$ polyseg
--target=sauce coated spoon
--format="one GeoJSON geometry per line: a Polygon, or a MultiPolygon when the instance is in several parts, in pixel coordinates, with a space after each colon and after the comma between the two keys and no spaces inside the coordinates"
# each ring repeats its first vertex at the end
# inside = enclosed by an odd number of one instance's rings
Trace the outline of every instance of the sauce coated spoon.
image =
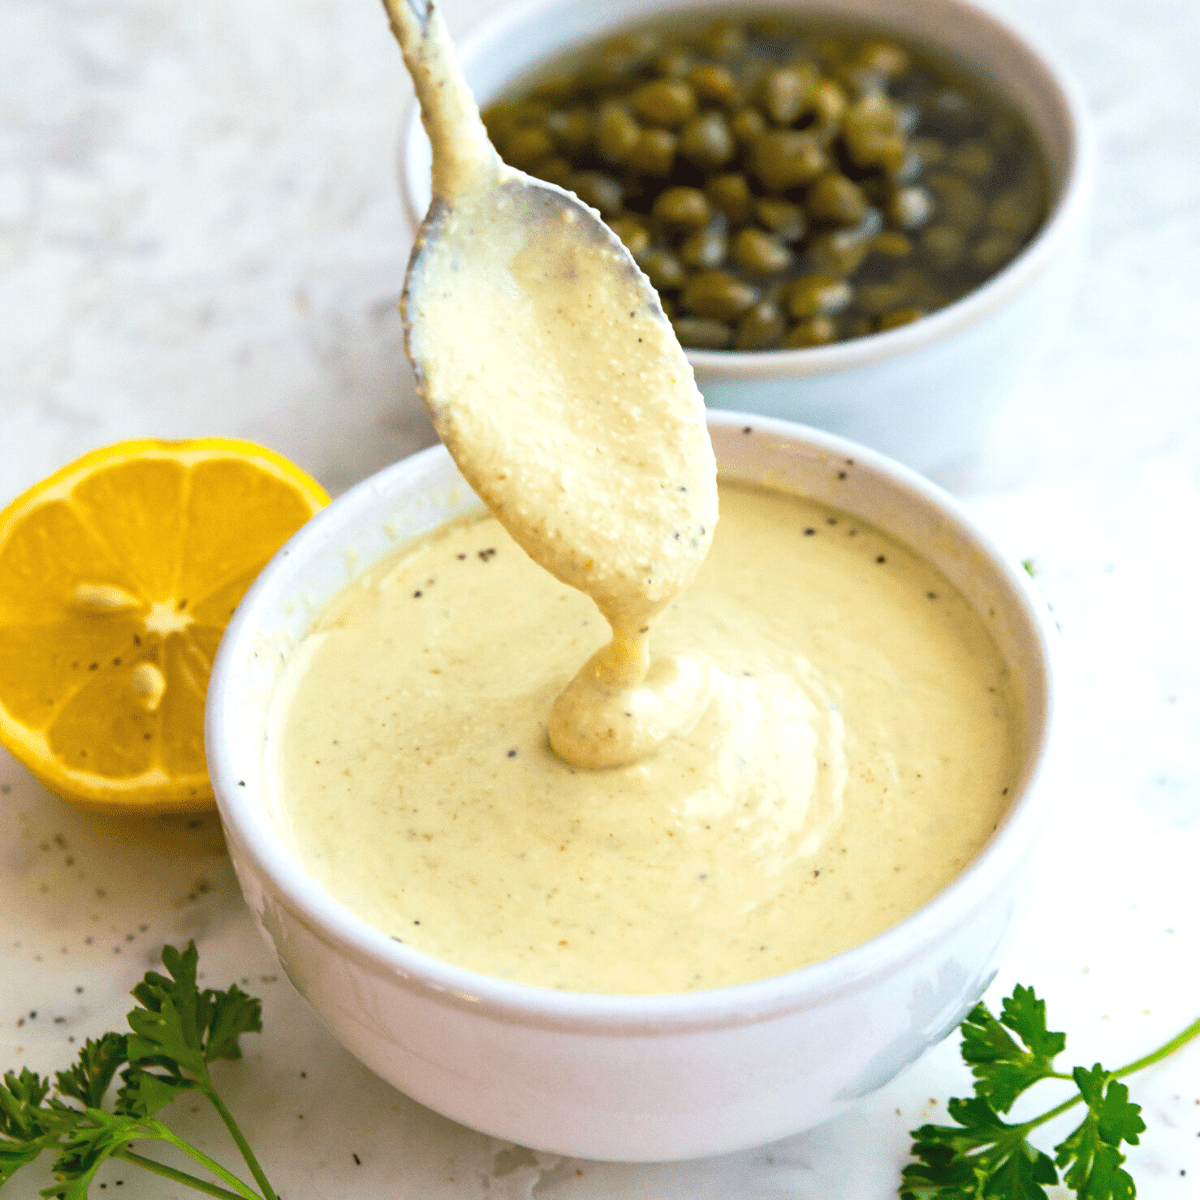
{"type": "Polygon", "coordinates": [[[706,700],[706,672],[686,659],[649,662],[646,636],[654,619],[693,578],[708,550],[717,514],[715,463],[691,370],[653,289],[614,233],[573,195],[505,165],[492,147],[435,4],[420,9],[404,0],[383,0],[414,85],[433,152],[432,201],[413,248],[402,302],[407,348],[421,399],[463,476],[522,548],[553,576],[591,596],[613,629],[612,642],[592,657],[556,702],[550,717],[550,744],[567,762],[589,766],[616,766],[652,754],[663,739],[694,724],[706,700]]]}

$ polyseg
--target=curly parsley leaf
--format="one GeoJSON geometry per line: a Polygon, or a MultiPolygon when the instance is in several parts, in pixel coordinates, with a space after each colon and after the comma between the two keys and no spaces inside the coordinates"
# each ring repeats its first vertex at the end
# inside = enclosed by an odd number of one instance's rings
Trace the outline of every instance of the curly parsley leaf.
{"type": "Polygon", "coordinates": [[[952,1099],[946,1107],[956,1126],[926,1125],[914,1132],[913,1154],[921,1161],[903,1170],[902,1200],[970,1200],[992,1196],[1015,1200],[1046,1200],[1046,1193],[1040,1185],[1057,1183],[1058,1177],[1053,1160],[1026,1141],[1024,1125],[1008,1125],[985,1098],[979,1096],[969,1099],[952,1099]]]}
{"type": "Polygon", "coordinates": [[[975,1095],[987,1097],[998,1112],[1008,1112],[1018,1096],[1034,1083],[1046,1078],[1057,1077],[1052,1061],[1065,1047],[1065,1034],[1047,1031],[1044,1005],[1031,988],[1018,985],[1011,997],[1004,999],[999,1020],[982,1004],[977,1004],[963,1023],[961,1053],[976,1079],[975,1095]],[[1009,1030],[1017,1034],[1021,1045],[1010,1036],[1009,1030]]]}
{"type": "Polygon", "coordinates": [[[129,1060],[132,1064],[163,1066],[177,1076],[185,1071],[202,1080],[208,1080],[207,1064],[217,1059],[236,1059],[242,1057],[238,1040],[242,1033],[261,1031],[261,1002],[233,985],[225,992],[197,988],[196,978],[198,955],[193,942],[184,953],[164,946],[163,961],[171,977],[149,971],[132,993],[143,1007],[130,1013],[128,1020],[135,1034],[128,1039],[129,1060]]]}
{"type": "Polygon", "coordinates": [[[127,1060],[125,1035],[107,1032],[98,1041],[88,1040],[79,1055],[79,1061],[67,1069],[56,1073],[55,1089],[59,1095],[79,1100],[85,1108],[99,1108],[115,1073],[127,1060]]]}
{"type": "Polygon", "coordinates": [[[65,1142],[61,1143],[52,1170],[58,1184],[42,1190],[41,1195],[54,1200],[84,1200],[93,1177],[104,1161],[123,1150],[133,1138],[148,1136],[134,1119],[113,1115],[95,1108],[89,1108],[79,1114],[65,1142]]]}
{"type": "Polygon", "coordinates": [[[1145,1129],[1140,1106],[1129,1101],[1127,1087],[1114,1079],[1099,1063],[1089,1071],[1081,1067],[1075,1068],[1074,1079],[1089,1110],[1084,1121],[1055,1148],[1057,1166],[1067,1167],[1063,1182],[1087,1200],[1130,1200],[1137,1192],[1132,1178],[1122,1167],[1126,1157],[1119,1150],[1121,1143],[1138,1144],[1139,1136],[1145,1129]]]}
{"type": "Polygon", "coordinates": [[[913,1132],[912,1162],[902,1170],[901,1200],[1047,1200],[1045,1186],[1063,1183],[1081,1200],[1134,1200],[1137,1186],[1123,1167],[1122,1143],[1135,1144],[1146,1126],[1120,1078],[1160,1060],[1200,1034],[1200,1019],[1146,1057],[1110,1073],[1099,1064],[1064,1075],[1054,1070],[1053,1059],[1065,1049],[1065,1035],[1047,1029],[1045,1006],[1031,988],[1019,986],[1003,1002],[999,1020],[982,1004],[977,1005],[963,1022],[961,1055],[975,1077],[975,1097],[949,1100],[947,1110],[956,1125],[926,1125],[913,1132]],[[1043,1079],[1074,1081],[1076,1095],[1037,1117],[1011,1124],[1001,1117],[1026,1090],[1043,1079]],[[1088,1109],[1082,1123],[1056,1147],[1053,1159],[1028,1140],[1032,1131],[1082,1102],[1088,1109]]]}
{"type": "Polygon", "coordinates": [[[0,1088],[0,1185],[47,1150],[55,1154],[52,1172],[57,1182],[40,1193],[49,1200],[85,1200],[98,1168],[109,1158],[119,1158],[206,1194],[234,1200],[278,1200],[236,1123],[216,1092],[206,1065],[213,1060],[240,1058],[239,1035],[261,1030],[261,1003],[234,986],[223,992],[197,987],[197,951],[191,942],[185,951],[164,946],[163,961],[169,975],[149,972],[132,991],[140,1006],[128,1014],[131,1034],[110,1033],[86,1043],[74,1064],[56,1073],[54,1084],[27,1070],[6,1075],[0,1088]],[[184,1092],[200,1092],[215,1106],[260,1188],[258,1192],[195,1147],[182,1140],[154,1116],[184,1092]],[[133,1153],[130,1143],[145,1139],[166,1140],[200,1163],[227,1188],[133,1153]],[[115,1075],[125,1065],[113,1112],[101,1107],[115,1075]]]}

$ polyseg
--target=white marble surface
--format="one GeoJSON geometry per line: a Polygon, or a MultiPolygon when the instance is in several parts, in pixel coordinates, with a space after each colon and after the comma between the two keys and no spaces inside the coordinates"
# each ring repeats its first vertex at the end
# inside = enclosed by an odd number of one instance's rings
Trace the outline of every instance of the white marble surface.
{"type": "MultiPolygon", "coordinates": [[[[125,437],[223,435],[257,439],[292,457],[336,492],[433,437],[413,400],[395,306],[408,246],[394,179],[394,139],[407,91],[379,9],[368,0],[205,0],[0,0],[0,503],[85,450],[125,437]]],[[[1192,0],[1008,0],[1076,69],[1097,116],[1102,157],[1091,254],[1071,324],[1026,390],[1012,396],[987,446],[942,476],[1018,558],[1032,557],[1064,631],[1073,784],[1063,797],[1025,926],[992,996],[1019,980],[1038,986],[1079,1063],[1129,1061],[1200,1014],[1200,637],[1195,616],[1200,575],[1200,103],[1200,6],[1192,0]]],[[[849,1117],[769,1148],[697,1164],[634,1166],[536,1159],[439,1119],[367,1075],[316,1023],[256,937],[213,829],[125,828],[74,813],[0,751],[0,1067],[60,1068],[83,1038],[121,1025],[128,990],[165,941],[197,937],[210,983],[240,981],[264,998],[266,1032],[219,1075],[283,1197],[623,1200],[880,1200],[893,1195],[910,1130],[968,1084],[948,1042],[849,1117]]],[[[1200,1179],[1200,1044],[1133,1082],[1150,1129],[1129,1157],[1143,1198],[1195,1197],[1200,1179]]],[[[173,1185],[130,1169],[106,1168],[100,1179],[129,1200],[183,1196],[173,1185]]],[[[170,1117],[199,1141],[220,1144],[212,1125],[180,1104],[170,1117]]],[[[462,31],[487,8],[483,0],[447,0],[452,27],[462,31]]],[[[31,1200],[48,1179],[32,1169],[7,1186],[5,1198],[31,1200]]]]}

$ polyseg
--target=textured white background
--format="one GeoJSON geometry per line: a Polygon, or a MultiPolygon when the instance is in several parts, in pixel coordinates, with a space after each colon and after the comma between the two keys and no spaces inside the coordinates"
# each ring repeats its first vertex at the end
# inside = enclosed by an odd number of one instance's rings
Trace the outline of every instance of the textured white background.
{"type": "MultiPolygon", "coordinates": [[[[377,4],[344,0],[0,0],[0,505],[77,454],[123,437],[225,435],[257,439],[296,460],[335,493],[433,438],[413,399],[395,306],[409,245],[395,184],[395,136],[409,93],[377,4]]],[[[1032,557],[1062,626],[1069,670],[1070,774],[1026,924],[992,998],[1020,979],[1040,987],[1078,1062],[1131,1060],[1200,1014],[1200,636],[1197,632],[1200,538],[1200,6],[1193,0],[1010,0],[1009,8],[1059,50],[1081,79],[1095,115],[1102,154],[1090,257],[1070,325],[1028,386],[1009,400],[986,447],[938,478],[965,499],[1015,557],[1032,557]]],[[[265,1000],[266,1033],[219,1076],[284,1198],[676,1200],[881,1200],[893,1194],[909,1130],[967,1084],[949,1042],[853,1114],[816,1133],[709,1163],[647,1167],[536,1160],[439,1119],[372,1078],[331,1041],[285,982],[254,933],[210,820],[197,830],[125,828],[79,815],[47,794],[0,750],[0,1067],[60,1068],[83,1038],[121,1025],[127,991],[165,941],[197,937],[212,984],[241,980],[265,1000]]],[[[1200,1044],[1133,1083],[1151,1129],[1129,1157],[1143,1198],[1169,1200],[1200,1195],[1200,1044]]],[[[129,1200],[183,1195],[168,1182],[114,1167],[99,1178],[129,1200]]],[[[483,0],[449,0],[450,25],[460,33],[488,9],[483,0]]],[[[30,1170],[6,1188],[5,1200],[31,1200],[48,1179],[30,1170]]],[[[181,1130],[220,1146],[212,1125],[178,1105],[181,1130]]]]}

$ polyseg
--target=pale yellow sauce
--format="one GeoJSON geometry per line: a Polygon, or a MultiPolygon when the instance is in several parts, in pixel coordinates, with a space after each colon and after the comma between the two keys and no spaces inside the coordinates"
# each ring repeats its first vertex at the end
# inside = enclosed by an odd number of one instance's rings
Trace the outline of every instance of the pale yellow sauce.
{"type": "Polygon", "coordinates": [[[588,992],[657,993],[718,987],[781,973],[857,945],[912,912],[959,874],[1000,820],[1015,758],[1015,727],[1002,663],[979,617],[931,566],[865,524],[781,494],[728,488],[717,538],[715,465],[691,371],[649,286],[610,232],[563,195],[533,187],[492,152],[437,17],[419,27],[403,4],[388,0],[434,149],[434,205],[418,240],[403,307],[420,392],[449,451],[493,516],[449,526],[368,572],[334,601],[293,659],[274,706],[271,744],[286,833],[303,865],[338,899],[391,936],[451,963],[527,984],[588,992]]]}
{"type": "Polygon", "coordinates": [[[916,910],[956,876],[984,844],[1006,808],[1019,729],[1004,665],[981,619],[936,569],[868,524],[780,493],[728,486],[715,541],[695,583],[665,609],[655,633],[657,653],[686,656],[712,669],[709,702],[694,727],[642,762],[601,771],[571,767],[547,745],[548,711],[579,662],[605,644],[609,631],[591,601],[533,564],[492,518],[455,523],[386,560],[336,597],[294,658],[277,700],[272,744],[289,839],[305,868],[345,905],[385,932],[438,958],[497,977],[553,988],[610,993],[656,993],[717,987],[781,973],[855,946],[916,910]]]}

